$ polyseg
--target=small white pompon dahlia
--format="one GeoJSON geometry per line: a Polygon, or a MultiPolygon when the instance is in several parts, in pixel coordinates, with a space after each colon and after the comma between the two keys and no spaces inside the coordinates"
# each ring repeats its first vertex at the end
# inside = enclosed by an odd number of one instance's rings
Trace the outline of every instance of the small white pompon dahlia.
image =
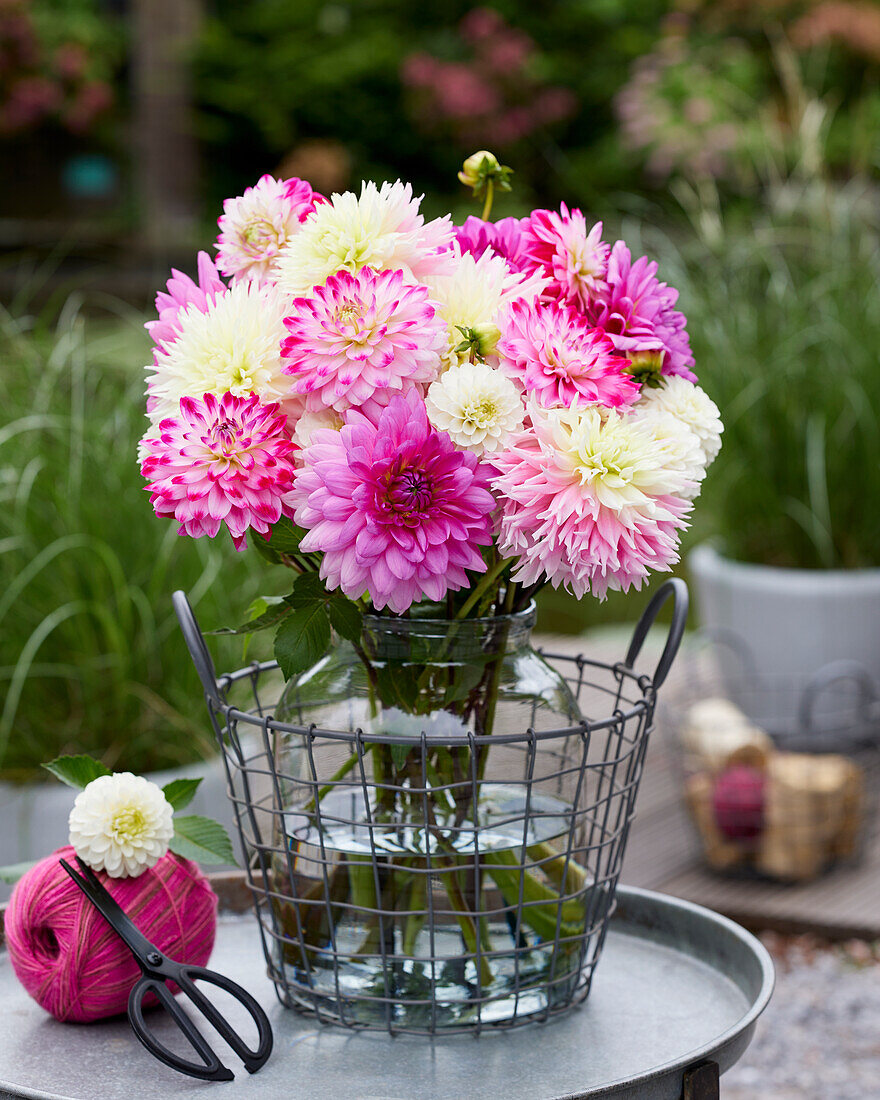
{"type": "Polygon", "coordinates": [[[428,390],[426,405],[430,422],[435,428],[446,432],[457,446],[479,454],[495,452],[505,447],[512,435],[522,426],[525,410],[522,399],[515,385],[498,369],[482,362],[466,362],[449,368],[428,390]]]}
{"type": "Polygon", "coordinates": [[[290,306],[290,298],[274,287],[240,279],[203,309],[190,305],[178,315],[179,336],[171,345],[156,349],[154,363],[149,366],[148,394],[151,399],[148,415],[154,424],[177,415],[182,397],[202,398],[207,393],[220,398],[225,392],[241,398],[255,393],[263,404],[284,403],[290,396],[290,381],[284,373],[280,347],[286,333],[284,321],[290,306]]]}
{"type": "Polygon", "coordinates": [[[682,422],[697,437],[704,454],[704,468],[709,466],[720,451],[723,426],[718,408],[701,387],[681,376],[667,376],[663,385],[657,388],[644,389],[636,410],[651,409],[666,412],[682,422]]]}
{"type": "Polygon", "coordinates": [[[69,841],[78,856],[95,870],[104,870],[111,878],[136,877],[153,866],[167,853],[173,835],[172,808],[159,786],[128,771],[99,777],[87,785],[77,796],[69,817],[69,841]]]}
{"type": "Polygon", "coordinates": [[[413,197],[411,185],[398,181],[377,187],[374,182],[364,182],[359,196],[352,192],[334,193],[329,202],[320,204],[306,220],[297,234],[287,242],[276,261],[275,276],[280,287],[293,296],[307,295],[331,275],[343,269],[354,272],[368,266],[376,270],[402,271],[408,284],[421,284],[429,276],[447,271],[452,261],[453,229],[448,215],[426,223],[419,211],[421,199],[413,197]]]}

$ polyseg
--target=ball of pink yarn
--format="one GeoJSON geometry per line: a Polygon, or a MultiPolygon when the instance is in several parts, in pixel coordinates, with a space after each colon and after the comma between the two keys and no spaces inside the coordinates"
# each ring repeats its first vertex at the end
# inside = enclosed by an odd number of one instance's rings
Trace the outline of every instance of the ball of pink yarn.
{"type": "MultiPolygon", "coordinates": [[[[125,1012],[130,990],[142,973],[129,950],[59,865],[59,857],[74,861],[74,848],[65,846],[37,864],[18,881],[7,908],[4,923],[8,951],[15,971],[24,988],[41,1006],[61,1021],[87,1022],[125,1012]]],[[[217,897],[197,865],[169,852],[153,867],[135,878],[112,878],[99,871],[100,880],[141,931],[163,952],[173,959],[196,965],[206,965],[213,947],[216,928],[217,897]]]]}

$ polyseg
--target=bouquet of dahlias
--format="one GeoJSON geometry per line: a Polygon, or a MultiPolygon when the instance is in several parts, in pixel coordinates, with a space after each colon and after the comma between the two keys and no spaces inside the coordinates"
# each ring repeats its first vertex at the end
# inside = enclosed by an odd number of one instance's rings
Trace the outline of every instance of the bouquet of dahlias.
{"type": "MultiPolygon", "coordinates": [[[[486,200],[482,216],[455,227],[447,216],[426,222],[410,186],[399,181],[323,198],[302,180],[266,177],[223,207],[215,261],[200,253],[197,281],[175,271],[159,299],[147,393],[150,428],[142,444],[142,467],[157,515],[177,519],[182,535],[215,537],[225,524],[238,550],[249,542],[263,557],[296,573],[289,596],[263,599],[239,632],[275,628],[275,656],[291,686],[275,716],[298,727],[357,730],[380,735],[366,760],[353,750],[325,780],[313,769],[301,783],[298,835],[286,837],[300,876],[306,845],[353,853],[315,874],[315,890],[370,916],[351,955],[359,960],[386,949],[389,924],[374,921],[382,909],[406,909],[398,951],[418,955],[427,880],[439,874],[484,990],[492,988],[492,936],[483,928],[479,885],[465,890],[462,860],[474,858],[474,875],[485,869],[510,905],[530,899],[523,920],[541,942],[584,930],[589,873],[546,841],[566,828],[564,812],[544,805],[545,828],[529,834],[528,852],[544,872],[521,881],[522,816],[511,815],[512,795],[498,787],[482,801],[488,749],[462,739],[497,731],[500,700],[529,701],[520,728],[538,728],[541,707],[554,711],[544,728],[575,725],[581,718],[568,687],[535,655],[518,654],[510,676],[508,637],[542,585],[563,586],[577,598],[640,586],[653,571],[669,571],[705,472],[721,446],[718,410],[696,383],[686,328],[675,291],[657,278],[657,263],[632,256],[622,240],[610,245],[578,209],[535,210],[527,217],[488,221],[494,190],[507,188],[510,171],[483,151],[466,160],[460,178],[486,200]],[[344,784],[373,784],[356,811],[369,823],[369,847],[352,819],[338,836],[344,784]],[[360,669],[357,675],[321,664],[336,632],[360,669]],[[465,839],[504,814],[521,838],[465,839]],[[388,866],[364,864],[386,824],[388,866]]],[[[315,902],[314,921],[296,916],[298,949],[313,953],[306,968],[313,983],[341,926],[325,927],[328,907],[315,902]]]]}
{"type": "MultiPolygon", "coordinates": [[[[510,174],[490,153],[477,153],[460,176],[488,198],[484,216],[455,227],[447,216],[426,223],[408,183],[363,184],[362,189],[324,199],[303,180],[266,177],[224,206],[215,262],[201,252],[196,282],[177,270],[157,298],[158,320],[147,325],[155,344],[147,390],[148,431],[141,445],[141,467],[157,516],[177,519],[181,535],[214,537],[225,524],[237,549],[252,546],[298,573],[316,573],[328,624],[341,625],[349,608],[404,615],[426,602],[443,603],[451,620],[524,607],[543,585],[563,586],[577,597],[640,586],[652,571],[667,571],[678,559],[678,543],[708,466],[719,450],[722,427],[716,406],[697,384],[684,316],[675,308],[677,292],[658,279],[656,262],[633,257],[623,240],[609,245],[578,209],[534,210],[529,217],[487,221],[493,187],[510,174]]],[[[285,661],[289,673],[311,653],[285,661]]]]}

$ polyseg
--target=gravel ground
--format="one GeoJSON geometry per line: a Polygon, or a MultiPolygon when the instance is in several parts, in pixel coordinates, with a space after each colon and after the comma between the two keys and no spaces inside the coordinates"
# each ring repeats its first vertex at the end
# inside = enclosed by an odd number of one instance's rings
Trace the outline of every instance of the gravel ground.
{"type": "Polygon", "coordinates": [[[834,947],[806,937],[784,937],[767,934],[762,937],[777,965],[777,985],[769,1007],[758,1023],[755,1037],[742,1061],[721,1078],[723,1100],[878,1100],[880,1096],[880,944],[870,945],[858,940],[834,947]]]}

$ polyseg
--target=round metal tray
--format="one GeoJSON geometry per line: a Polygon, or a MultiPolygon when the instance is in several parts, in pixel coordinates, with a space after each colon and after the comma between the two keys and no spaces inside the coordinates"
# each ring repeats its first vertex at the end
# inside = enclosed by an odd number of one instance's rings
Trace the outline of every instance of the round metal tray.
{"type": "MultiPolygon", "coordinates": [[[[757,1019],[771,996],[774,978],[772,961],[761,943],[734,923],[694,904],[642,890],[620,886],[617,906],[588,1002],[554,1021],[505,1032],[486,1030],[478,1040],[465,1036],[429,1039],[360,1033],[329,1027],[278,1006],[268,977],[253,916],[221,916],[217,943],[210,965],[246,986],[268,1009],[275,1035],[275,1051],[264,1069],[251,1078],[218,1036],[213,1046],[238,1077],[220,1090],[225,1100],[259,1096],[260,1100],[458,1100],[497,1096],[509,1100],[576,1100],[583,1097],[612,1097],[630,1100],[681,1100],[684,1077],[705,1062],[715,1063],[722,1073],[737,1061],[749,1044],[757,1019]]],[[[180,1076],[156,1062],[139,1045],[124,1018],[91,1025],[60,1025],[35,1005],[18,985],[6,954],[0,950],[0,1097],[28,1097],[43,1100],[160,1100],[205,1095],[206,1083],[180,1076]]],[[[245,1024],[230,1008],[229,1017],[248,1034],[245,1024]]],[[[717,1095],[710,1084],[708,1091],[691,1091],[693,1096],[717,1095]]]]}

